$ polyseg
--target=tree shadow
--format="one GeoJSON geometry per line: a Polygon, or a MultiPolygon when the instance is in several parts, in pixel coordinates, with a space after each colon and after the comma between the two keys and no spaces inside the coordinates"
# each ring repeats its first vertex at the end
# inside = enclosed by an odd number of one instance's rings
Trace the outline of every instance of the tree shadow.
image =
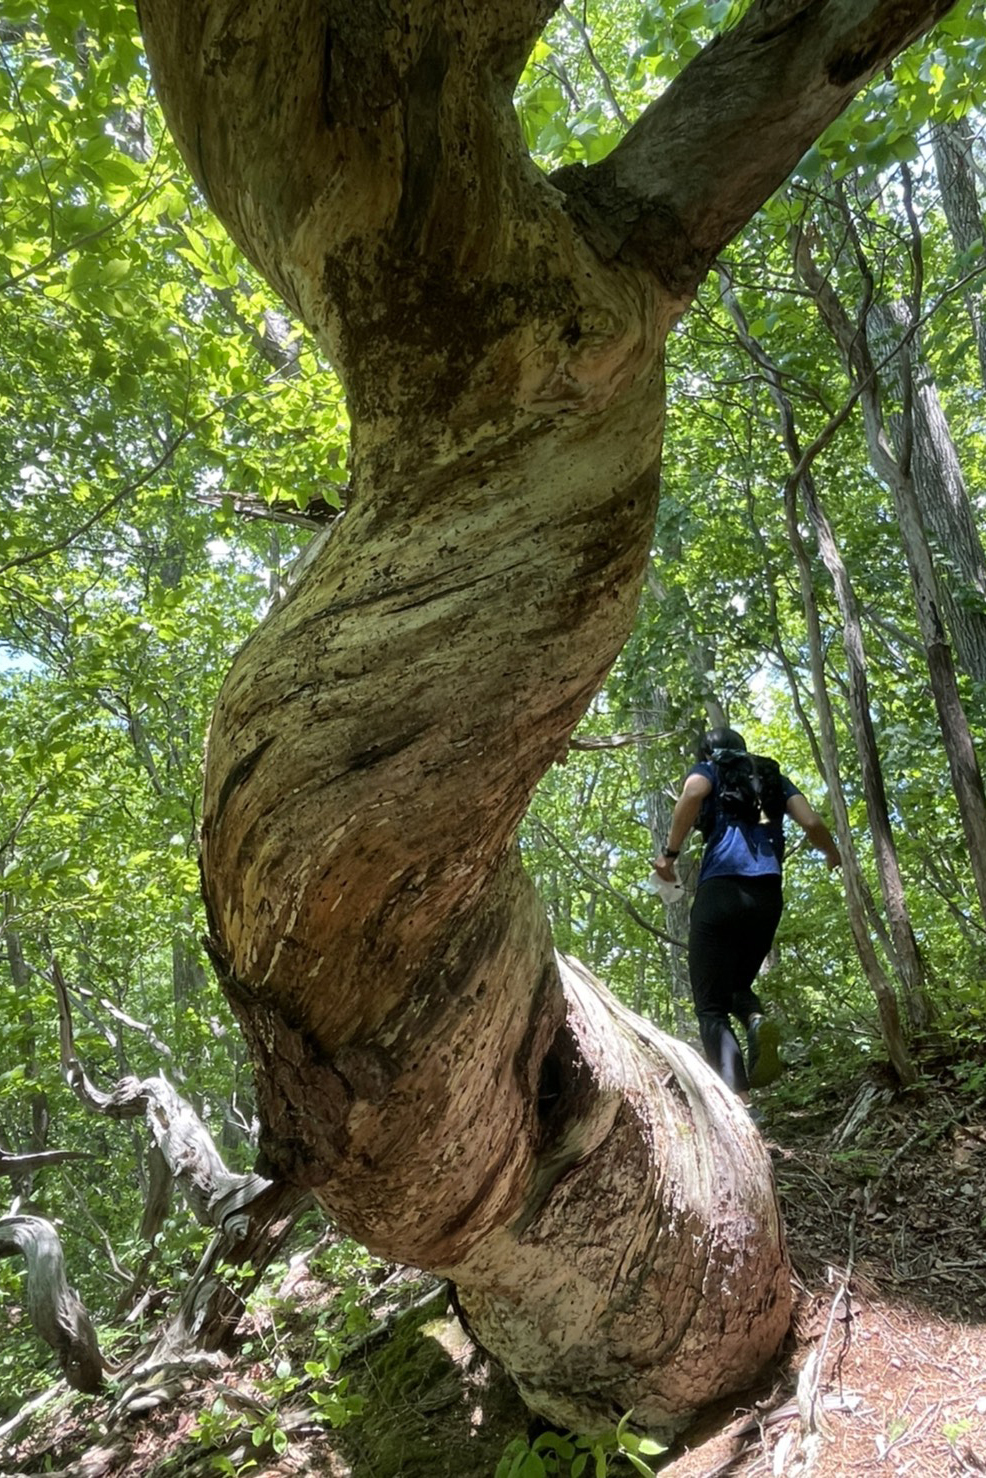
{"type": "Polygon", "coordinates": [[[350,1391],[363,1397],[366,1405],[360,1419],[333,1436],[333,1444],[343,1452],[354,1478],[492,1478],[508,1438],[526,1431],[531,1418],[510,1380],[489,1356],[476,1346],[440,1298],[399,1318],[384,1344],[365,1355],[361,1369],[352,1369],[350,1391]]]}

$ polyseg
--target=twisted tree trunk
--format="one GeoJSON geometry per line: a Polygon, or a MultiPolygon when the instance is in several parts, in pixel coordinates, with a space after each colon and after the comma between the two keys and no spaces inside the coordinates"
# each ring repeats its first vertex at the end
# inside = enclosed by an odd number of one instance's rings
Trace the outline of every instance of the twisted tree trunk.
{"type": "Polygon", "coordinates": [[[66,1380],[73,1389],[96,1394],[102,1387],[104,1367],[95,1330],[87,1311],[67,1281],[60,1239],[54,1226],[44,1218],[22,1215],[0,1216],[0,1257],[23,1254],[27,1267],[27,1298],[30,1320],[35,1331],[55,1352],[66,1380]]]}
{"type": "Polygon", "coordinates": [[[761,0],[728,35],[702,52],[601,165],[545,179],[527,158],[511,99],[552,0],[415,0],[354,7],[349,0],[146,0],[140,10],[158,89],[183,154],[235,239],[321,340],[345,381],[353,429],[352,505],[296,586],[238,655],[216,706],[208,747],[202,865],[216,965],[254,1053],[266,1156],[276,1173],[309,1186],[341,1225],[381,1253],[450,1275],[477,1336],[511,1370],[528,1401],[555,1422],[596,1429],[631,1407],[641,1425],[673,1430],[700,1404],[746,1383],[778,1347],[788,1324],[789,1278],[766,1152],[748,1120],[695,1055],[629,1016],[573,962],[558,961],[513,838],[533,788],[569,737],[629,631],[651,536],[661,435],[664,339],[715,255],[881,62],[948,8],[944,0],[761,0]]]}

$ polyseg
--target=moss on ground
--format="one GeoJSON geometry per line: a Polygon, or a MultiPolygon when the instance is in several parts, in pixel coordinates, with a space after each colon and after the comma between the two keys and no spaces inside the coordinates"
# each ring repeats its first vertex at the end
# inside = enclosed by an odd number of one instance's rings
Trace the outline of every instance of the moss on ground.
{"type": "Polygon", "coordinates": [[[529,1417],[510,1382],[488,1356],[475,1348],[455,1318],[446,1314],[443,1297],[401,1317],[386,1343],[366,1356],[363,1372],[353,1371],[351,1389],[366,1399],[364,1415],[341,1434],[355,1475],[365,1471],[377,1478],[491,1478],[507,1441],[526,1430],[529,1417]]]}

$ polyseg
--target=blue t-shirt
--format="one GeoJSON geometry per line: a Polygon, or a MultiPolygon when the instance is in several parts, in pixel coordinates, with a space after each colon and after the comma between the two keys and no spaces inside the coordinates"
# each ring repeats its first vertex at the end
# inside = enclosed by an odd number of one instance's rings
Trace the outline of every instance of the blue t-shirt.
{"type": "MultiPolygon", "coordinates": [[[[699,884],[713,877],[728,876],[761,877],[781,875],[785,849],[783,818],[753,822],[749,822],[720,813],[717,805],[718,779],[715,764],[702,760],[689,771],[689,775],[700,775],[711,781],[712,789],[703,800],[697,823],[698,828],[707,839],[700,869],[699,884]]],[[[781,780],[785,801],[802,792],[783,774],[781,780]]]]}

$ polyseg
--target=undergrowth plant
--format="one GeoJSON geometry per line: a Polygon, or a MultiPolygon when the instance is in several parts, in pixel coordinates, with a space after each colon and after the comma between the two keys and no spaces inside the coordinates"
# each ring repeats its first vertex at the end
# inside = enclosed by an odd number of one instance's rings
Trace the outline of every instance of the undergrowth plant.
{"type": "Polygon", "coordinates": [[[651,1438],[629,1431],[628,1424],[632,1413],[627,1413],[612,1431],[595,1437],[549,1431],[540,1434],[530,1442],[523,1438],[516,1438],[507,1445],[495,1471],[494,1478],[557,1478],[603,1478],[627,1466],[647,1478],[653,1478],[654,1471],[644,1458],[658,1456],[666,1449],[651,1438]]]}

